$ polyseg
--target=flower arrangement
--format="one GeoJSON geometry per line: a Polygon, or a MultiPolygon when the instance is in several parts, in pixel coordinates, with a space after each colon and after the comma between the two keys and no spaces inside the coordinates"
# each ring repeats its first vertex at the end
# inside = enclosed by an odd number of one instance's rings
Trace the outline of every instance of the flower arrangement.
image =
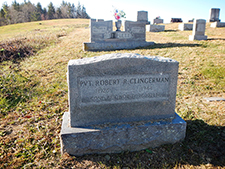
{"type": "Polygon", "coordinates": [[[158,16],[154,19],[160,19],[160,16],[158,16]]]}
{"type": "Polygon", "coordinates": [[[124,11],[122,10],[114,9],[114,16],[116,20],[119,20],[121,18],[126,18],[126,15],[124,11]]]}

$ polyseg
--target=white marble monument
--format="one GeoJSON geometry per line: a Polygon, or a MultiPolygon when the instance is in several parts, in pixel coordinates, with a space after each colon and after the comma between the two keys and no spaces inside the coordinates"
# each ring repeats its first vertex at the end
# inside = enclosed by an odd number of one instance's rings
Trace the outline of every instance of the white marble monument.
{"type": "Polygon", "coordinates": [[[194,40],[207,40],[207,36],[205,36],[206,22],[206,20],[202,19],[198,19],[196,20],[195,20],[193,24],[193,28],[192,35],[189,36],[189,40],[193,41],[194,40]]]}

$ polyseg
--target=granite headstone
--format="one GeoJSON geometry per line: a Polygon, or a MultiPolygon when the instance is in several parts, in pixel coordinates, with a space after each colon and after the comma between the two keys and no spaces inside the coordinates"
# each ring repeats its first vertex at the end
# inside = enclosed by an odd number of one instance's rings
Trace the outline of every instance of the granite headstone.
{"type": "Polygon", "coordinates": [[[211,8],[210,11],[210,17],[209,22],[220,22],[219,16],[220,10],[219,8],[211,8]]]}
{"type": "Polygon", "coordinates": [[[181,23],[183,24],[179,24],[178,29],[182,31],[188,30],[192,30],[193,28],[193,24],[181,23]]]}
{"type": "Polygon", "coordinates": [[[144,149],[148,147],[155,147],[164,144],[177,142],[184,139],[186,130],[186,122],[181,119],[175,112],[175,108],[178,68],[178,62],[169,58],[150,56],[144,56],[137,54],[111,54],[90,58],[74,60],[70,60],[68,64],[69,111],[64,113],[61,132],[61,149],[62,153],[66,152],[73,155],[80,155],[98,153],[114,153],[124,151],[135,151],[144,149]]]}
{"type": "Polygon", "coordinates": [[[194,40],[207,40],[207,36],[205,36],[206,22],[206,20],[202,19],[196,19],[195,21],[194,19],[193,28],[192,35],[189,36],[189,40],[193,41],[194,40]]]}
{"type": "Polygon", "coordinates": [[[146,11],[138,11],[137,14],[137,20],[138,22],[142,22],[146,24],[150,24],[150,22],[148,20],[148,12],[146,11]]]}
{"type": "Polygon", "coordinates": [[[165,25],[159,25],[153,24],[155,25],[146,25],[146,28],[147,32],[161,32],[165,30],[165,25]]]}
{"type": "Polygon", "coordinates": [[[154,45],[154,42],[147,42],[145,39],[146,35],[144,34],[146,33],[145,28],[146,23],[144,22],[136,21],[138,22],[132,21],[125,21],[124,23],[125,31],[113,31],[113,22],[111,21],[96,21],[96,19],[91,19],[90,22],[90,41],[92,42],[84,42],[83,45],[83,50],[86,51],[107,51],[111,50],[128,49],[133,49],[139,47],[144,47],[152,45],[154,45]]]}
{"type": "Polygon", "coordinates": [[[225,22],[214,22],[212,23],[211,23],[210,27],[216,28],[219,27],[225,27],[225,22]]]}
{"type": "Polygon", "coordinates": [[[163,19],[154,19],[153,22],[153,24],[158,24],[163,23],[163,19]]]}

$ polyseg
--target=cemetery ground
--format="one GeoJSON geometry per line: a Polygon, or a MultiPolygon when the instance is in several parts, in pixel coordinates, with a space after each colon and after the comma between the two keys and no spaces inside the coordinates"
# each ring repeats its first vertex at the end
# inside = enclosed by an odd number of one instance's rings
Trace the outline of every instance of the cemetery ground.
{"type": "Polygon", "coordinates": [[[205,101],[205,97],[225,97],[225,28],[211,28],[207,22],[206,33],[208,40],[204,41],[189,41],[188,37],[193,31],[178,31],[178,23],[166,24],[165,31],[157,33],[151,32],[146,32],[146,40],[156,42],[153,46],[131,50],[124,50],[101,52],[83,52],[82,47],[82,42],[89,42],[89,20],[75,19],[65,19],[18,24],[0,27],[0,118],[0,168],[125,168],[221,168],[225,168],[225,101],[209,102],[205,101]],[[80,157],[71,156],[67,154],[61,155],[59,137],[63,113],[68,111],[68,90],[66,73],[69,60],[103,55],[108,53],[138,53],[144,55],[160,56],[172,58],[179,62],[179,69],[176,102],[176,111],[187,123],[187,131],[185,140],[172,145],[165,145],[155,148],[150,148],[136,152],[124,152],[117,154],[101,154],[87,155],[80,157]]]}

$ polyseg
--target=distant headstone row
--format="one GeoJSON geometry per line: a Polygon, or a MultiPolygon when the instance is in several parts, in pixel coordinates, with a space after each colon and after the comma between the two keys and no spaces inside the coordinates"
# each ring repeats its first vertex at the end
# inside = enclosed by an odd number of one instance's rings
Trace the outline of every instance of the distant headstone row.
{"type": "Polygon", "coordinates": [[[183,22],[181,18],[171,18],[171,23],[183,22]]]}

